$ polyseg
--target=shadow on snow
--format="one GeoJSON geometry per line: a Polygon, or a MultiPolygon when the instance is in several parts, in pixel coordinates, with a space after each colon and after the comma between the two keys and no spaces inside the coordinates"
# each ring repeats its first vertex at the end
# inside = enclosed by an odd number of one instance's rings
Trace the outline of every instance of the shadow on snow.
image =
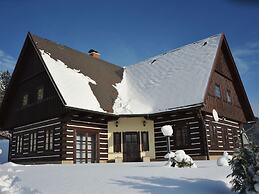
{"type": "Polygon", "coordinates": [[[126,176],[126,180],[111,180],[114,182],[111,184],[117,184],[132,188],[132,189],[139,190],[139,192],[155,194],[166,194],[170,193],[183,194],[232,194],[234,193],[226,186],[225,182],[217,180],[201,179],[196,179],[184,178],[178,179],[159,177],[148,177],[130,176],[126,176]]]}

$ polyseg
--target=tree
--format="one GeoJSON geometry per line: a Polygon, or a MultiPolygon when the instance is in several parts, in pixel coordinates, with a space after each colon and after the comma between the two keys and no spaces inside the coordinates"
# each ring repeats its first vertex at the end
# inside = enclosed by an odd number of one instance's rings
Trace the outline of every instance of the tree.
{"type": "Polygon", "coordinates": [[[11,78],[11,73],[7,70],[8,71],[4,71],[0,72],[0,106],[1,108],[2,101],[4,97],[5,93],[11,78]]]}
{"type": "Polygon", "coordinates": [[[250,145],[249,147],[241,148],[239,149],[237,153],[235,153],[233,158],[230,162],[232,172],[229,176],[232,180],[231,179],[232,187],[233,185],[232,190],[239,193],[240,194],[246,194],[256,192],[257,188],[257,184],[258,184],[256,175],[259,169],[259,148],[254,145],[250,145]]]}

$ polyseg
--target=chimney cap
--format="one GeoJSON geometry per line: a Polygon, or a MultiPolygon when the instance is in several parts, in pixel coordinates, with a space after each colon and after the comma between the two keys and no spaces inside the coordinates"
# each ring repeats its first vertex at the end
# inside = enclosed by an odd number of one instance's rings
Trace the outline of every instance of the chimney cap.
{"type": "Polygon", "coordinates": [[[101,54],[97,51],[93,49],[90,49],[88,52],[88,54],[94,54],[92,53],[96,54],[100,55],[101,54]]]}

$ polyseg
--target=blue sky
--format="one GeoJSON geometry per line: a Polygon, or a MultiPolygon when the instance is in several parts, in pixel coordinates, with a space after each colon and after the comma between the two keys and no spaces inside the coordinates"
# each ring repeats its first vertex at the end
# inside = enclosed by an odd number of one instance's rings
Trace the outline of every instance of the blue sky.
{"type": "Polygon", "coordinates": [[[126,1],[120,0],[98,0],[93,1],[86,0],[82,1],[72,0],[47,0],[43,1],[37,0],[0,0],[0,70],[8,69],[12,70],[17,59],[27,33],[29,30],[33,33],[76,49],[87,52],[91,47],[101,52],[103,59],[123,66],[137,62],[160,53],[209,36],[215,34],[223,32],[225,33],[236,62],[252,106],[256,115],[259,116],[259,93],[257,84],[259,80],[259,0],[219,0],[215,1],[201,0],[190,1],[182,0],[130,0],[126,1]]]}

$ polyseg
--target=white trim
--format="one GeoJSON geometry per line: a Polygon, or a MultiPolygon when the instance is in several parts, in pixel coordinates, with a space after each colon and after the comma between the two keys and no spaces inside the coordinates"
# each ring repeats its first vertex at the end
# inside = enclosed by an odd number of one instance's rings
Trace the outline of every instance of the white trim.
{"type": "Polygon", "coordinates": [[[39,156],[35,157],[37,156],[33,157],[28,157],[16,158],[12,158],[12,160],[26,159],[37,158],[43,158],[56,157],[60,157],[60,155],[47,155],[45,156],[39,156]]]}
{"type": "Polygon", "coordinates": [[[159,124],[169,122],[179,121],[186,120],[194,119],[196,117],[185,117],[187,118],[182,118],[178,119],[168,120],[159,122],[155,122],[154,125],[157,124],[159,124]]]}
{"type": "Polygon", "coordinates": [[[108,124],[99,123],[87,121],[83,121],[71,119],[73,120],[70,121],[75,122],[79,122],[89,124],[93,124],[102,125],[106,125],[107,127],[108,124]]]}
{"type": "Polygon", "coordinates": [[[232,150],[208,150],[208,151],[213,153],[218,152],[225,152],[223,151],[231,152],[235,152],[232,150]]]}
{"type": "Polygon", "coordinates": [[[23,130],[19,131],[16,131],[12,133],[14,134],[18,134],[26,131],[30,131],[36,129],[47,127],[57,125],[61,123],[62,122],[58,122],[51,124],[37,127],[23,130]]]}
{"type": "Polygon", "coordinates": [[[199,130],[198,132],[191,132],[190,135],[200,134],[199,130]]]}
{"type": "Polygon", "coordinates": [[[67,124],[67,127],[75,127],[84,128],[97,129],[102,129],[104,128],[92,127],[88,126],[76,125],[67,124]]]}
{"type": "Polygon", "coordinates": [[[42,123],[51,121],[59,119],[58,117],[56,118],[51,119],[38,122],[29,124],[27,125],[20,126],[13,129],[18,129],[29,126],[34,125],[41,124],[42,123]]]}

